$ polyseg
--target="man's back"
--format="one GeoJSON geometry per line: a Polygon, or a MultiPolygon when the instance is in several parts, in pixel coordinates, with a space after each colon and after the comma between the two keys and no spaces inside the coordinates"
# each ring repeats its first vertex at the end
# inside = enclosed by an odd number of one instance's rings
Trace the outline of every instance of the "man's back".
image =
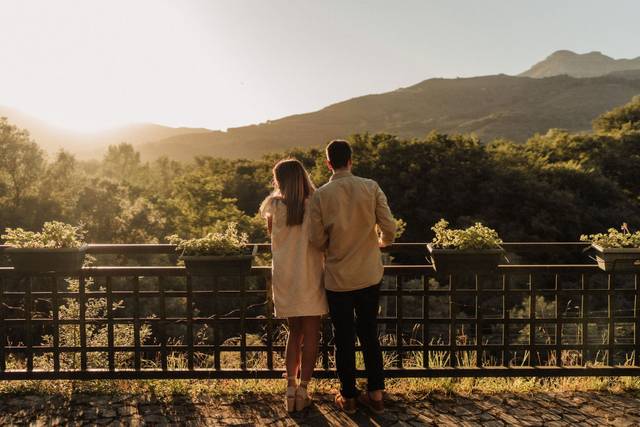
{"type": "Polygon", "coordinates": [[[318,189],[311,200],[310,213],[310,240],[312,244],[326,249],[325,286],[330,291],[349,291],[367,287],[379,282],[384,274],[380,255],[378,235],[375,228],[376,224],[380,227],[382,243],[386,245],[392,243],[395,233],[396,225],[389,209],[385,195],[375,181],[355,176],[347,171],[338,171],[332,177],[330,182],[318,189]]]}

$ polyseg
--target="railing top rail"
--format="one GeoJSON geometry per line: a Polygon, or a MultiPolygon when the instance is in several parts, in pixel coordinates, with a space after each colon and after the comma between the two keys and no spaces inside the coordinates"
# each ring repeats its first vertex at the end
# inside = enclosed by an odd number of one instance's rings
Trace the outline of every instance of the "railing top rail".
{"type": "MultiPolygon", "coordinates": [[[[170,244],[123,244],[101,243],[93,243],[88,245],[87,253],[96,254],[175,254],[175,246],[170,244]]],[[[567,248],[572,248],[576,249],[585,248],[591,245],[587,242],[574,242],[566,241],[564,242],[505,242],[501,245],[508,251],[529,252],[535,252],[547,250],[552,251],[567,248]]],[[[428,242],[411,242],[409,243],[395,243],[389,247],[382,249],[386,252],[392,251],[409,252],[424,251],[428,242]]],[[[270,248],[270,243],[251,243],[250,246],[257,246],[260,252],[267,252],[270,248]]],[[[0,245],[0,253],[10,246],[5,245],[0,245]]]]}
{"type": "MultiPolygon", "coordinates": [[[[186,276],[186,269],[182,266],[97,266],[93,267],[85,267],[81,270],[81,274],[86,277],[91,276],[186,276]]],[[[600,268],[595,264],[550,264],[520,265],[507,264],[498,266],[498,273],[504,274],[515,273],[534,273],[568,271],[577,272],[597,272],[600,268]]],[[[433,267],[430,263],[422,265],[385,265],[385,275],[416,275],[434,273],[433,267]]],[[[270,275],[271,266],[252,266],[251,275],[258,276],[270,275]]],[[[0,267],[0,276],[13,275],[17,274],[12,267],[0,267]]],[[[61,273],[53,273],[57,276],[77,276],[77,274],[61,273]]],[[[52,273],[30,273],[29,276],[52,275],[52,273]]]]}

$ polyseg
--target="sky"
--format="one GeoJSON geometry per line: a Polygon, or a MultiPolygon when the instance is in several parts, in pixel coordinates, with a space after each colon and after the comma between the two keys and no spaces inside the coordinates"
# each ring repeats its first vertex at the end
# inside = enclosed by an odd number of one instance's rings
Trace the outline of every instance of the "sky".
{"type": "Polygon", "coordinates": [[[310,111],[357,96],[389,91],[431,78],[520,73],[558,49],[567,49],[582,53],[597,50],[615,58],[640,56],[639,2],[635,0],[594,1],[590,0],[396,0],[321,0],[104,0],[0,0],[0,105],[15,108],[60,127],[82,131],[98,130],[134,122],[152,122],[166,125],[226,129],[310,111]]]}

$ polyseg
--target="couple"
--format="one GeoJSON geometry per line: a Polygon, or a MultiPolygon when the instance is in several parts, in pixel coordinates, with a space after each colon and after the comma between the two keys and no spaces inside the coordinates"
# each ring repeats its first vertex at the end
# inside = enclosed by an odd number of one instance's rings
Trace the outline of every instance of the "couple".
{"type": "Polygon", "coordinates": [[[351,175],[352,150],[348,142],[334,139],[326,148],[327,164],[332,174],[329,182],[316,190],[302,164],[293,158],[276,163],[273,171],[275,191],[262,203],[261,214],[266,220],[271,237],[273,258],[272,285],[276,317],[288,319],[289,333],[286,349],[286,370],[287,378],[286,403],[288,411],[300,410],[312,404],[307,389],[316,364],[321,317],[329,312],[333,323],[336,352],[336,366],[342,389],[335,397],[336,406],[350,414],[355,413],[357,401],[379,414],[384,410],[383,399],[384,379],[382,353],[379,345],[376,321],[379,307],[379,291],[383,273],[380,248],[391,244],[395,236],[396,224],[388,206],[386,197],[375,181],[351,175]],[[361,395],[356,387],[356,371],[355,340],[356,334],[361,342],[367,375],[368,392],[361,395]]]}

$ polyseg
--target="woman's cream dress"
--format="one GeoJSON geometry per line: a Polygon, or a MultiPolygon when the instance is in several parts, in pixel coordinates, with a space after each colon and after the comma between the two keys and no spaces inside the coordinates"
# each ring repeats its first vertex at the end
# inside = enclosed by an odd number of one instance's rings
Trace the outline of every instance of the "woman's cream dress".
{"type": "Polygon", "coordinates": [[[265,204],[260,214],[266,218],[271,217],[272,225],[271,239],[272,245],[272,286],[275,315],[279,318],[285,318],[301,316],[314,316],[323,315],[328,312],[328,308],[325,291],[323,284],[324,254],[309,244],[308,231],[308,198],[305,204],[305,211],[303,224],[295,226],[286,226],[286,220],[287,216],[286,207],[282,199],[271,197],[265,204]]]}

